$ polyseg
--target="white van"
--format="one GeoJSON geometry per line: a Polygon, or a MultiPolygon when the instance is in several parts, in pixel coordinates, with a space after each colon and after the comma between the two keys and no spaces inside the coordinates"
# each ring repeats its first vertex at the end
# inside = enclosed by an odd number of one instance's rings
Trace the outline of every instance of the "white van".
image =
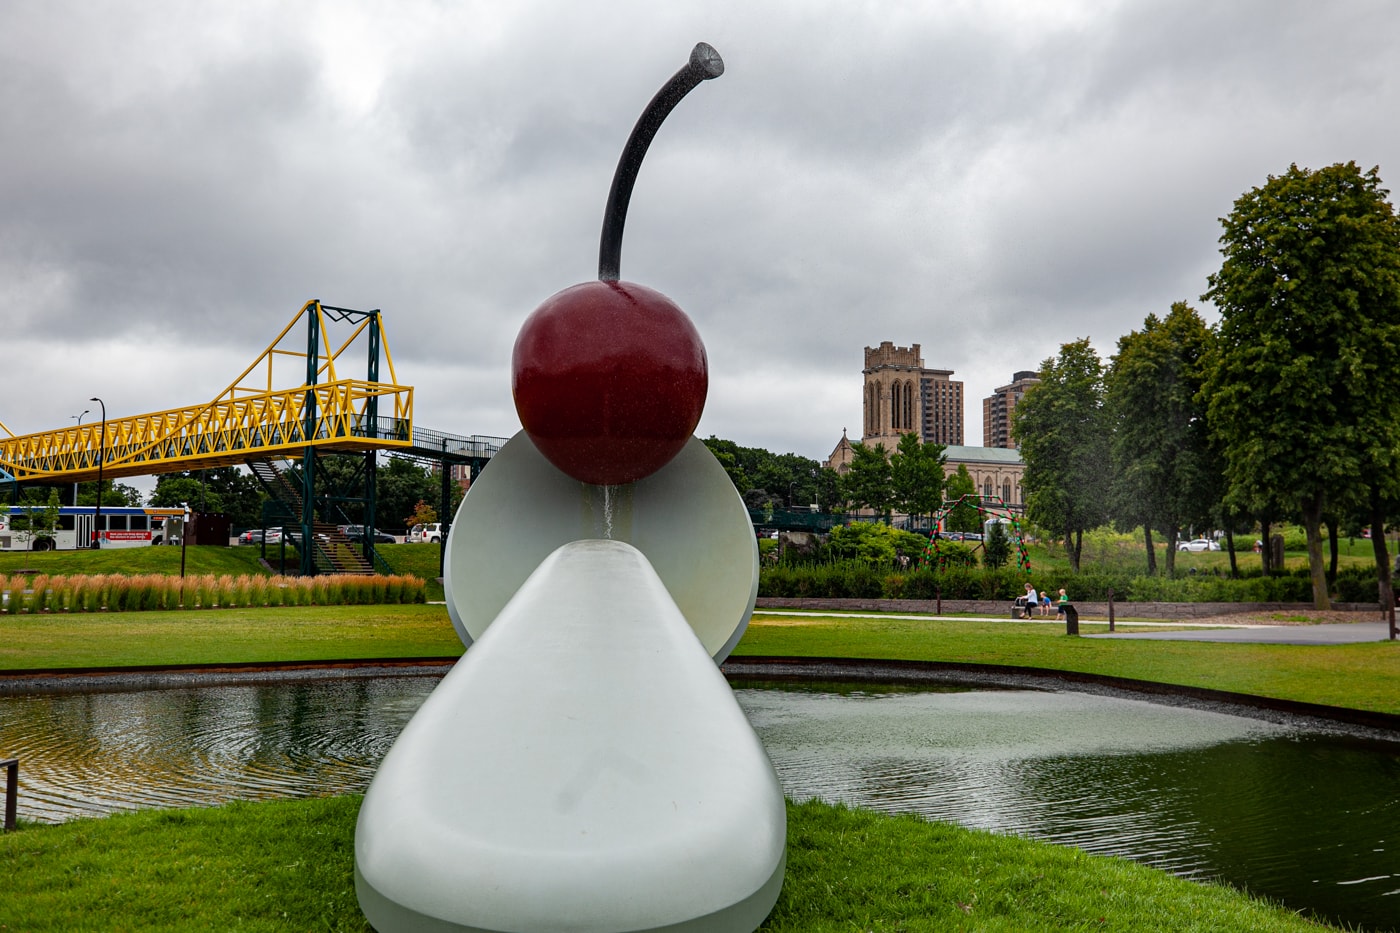
{"type": "Polygon", "coordinates": [[[442,543],[442,523],[428,523],[426,524],[417,524],[411,527],[406,537],[406,543],[442,543]]]}

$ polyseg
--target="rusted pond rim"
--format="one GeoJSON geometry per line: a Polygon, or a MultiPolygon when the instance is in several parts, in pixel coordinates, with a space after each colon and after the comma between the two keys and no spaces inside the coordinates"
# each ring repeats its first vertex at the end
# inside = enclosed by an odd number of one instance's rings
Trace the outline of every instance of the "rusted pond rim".
{"type": "MultiPolygon", "coordinates": [[[[1383,739],[1400,740],[1400,715],[1105,675],[1042,668],[951,662],[819,657],[731,656],[720,669],[731,680],[851,681],[871,683],[948,684],[1040,689],[1065,689],[1132,697],[1167,704],[1200,706],[1279,721],[1304,719],[1376,730],[1383,739]]],[[[135,666],[120,668],[63,668],[0,670],[0,696],[52,693],[104,692],[203,686],[397,676],[431,676],[445,674],[458,659],[453,657],[389,658],[135,666]]]]}
{"type": "Polygon", "coordinates": [[[730,656],[722,670],[732,680],[852,681],[873,683],[954,684],[1010,688],[1063,689],[1122,696],[1171,705],[1187,705],[1277,721],[1296,722],[1300,719],[1362,728],[1376,732],[1376,737],[1400,742],[1400,715],[1098,674],[1031,667],[953,662],[842,658],[730,656]]]}

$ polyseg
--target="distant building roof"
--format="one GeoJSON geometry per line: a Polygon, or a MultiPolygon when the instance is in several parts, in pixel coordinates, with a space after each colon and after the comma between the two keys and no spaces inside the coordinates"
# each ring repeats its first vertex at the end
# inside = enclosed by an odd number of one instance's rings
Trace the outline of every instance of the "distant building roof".
{"type": "Polygon", "coordinates": [[[1021,452],[1016,449],[993,447],[948,445],[944,453],[948,462],[981,462],[1011,464],[1022,464],[1021,452]]]}

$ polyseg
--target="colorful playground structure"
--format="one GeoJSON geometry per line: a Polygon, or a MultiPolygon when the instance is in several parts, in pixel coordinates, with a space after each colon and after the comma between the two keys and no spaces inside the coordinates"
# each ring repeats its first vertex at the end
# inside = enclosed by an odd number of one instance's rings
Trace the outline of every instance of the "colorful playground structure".
{"type": "Polygon", "coordinates": [[[920,559],[920,565],[940,569],[946,564],[946,556],[942,553],[940,544],[946,533],[944,525],[947,518],[957,507],[966,503],[977,509],[981,525],[985,530],[993,521],[1007,526],[1008,538],[1014,542],[1018,569],[1029,574],[1031,568],[1028,553],[1025,547],[1020,521],[1016,511],[1007,506],[1001,497],[995,495],[965,494],[954,500],[945,500],[933,516],[933,529],[920,559]]]}

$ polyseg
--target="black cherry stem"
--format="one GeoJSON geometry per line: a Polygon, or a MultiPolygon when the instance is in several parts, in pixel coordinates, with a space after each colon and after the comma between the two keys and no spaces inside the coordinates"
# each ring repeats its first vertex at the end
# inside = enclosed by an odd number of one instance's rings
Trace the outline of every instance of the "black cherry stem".
{"type": "Polygon", "coordinates": [[[692,50],[689,60],[654,96],[641,114],[624,147],[617,166],[605,210],[600,245],[598,278],[604,281],[617,281],[620,276],[620,255],[627,210],[640,166],[652,140],[664,120],[683,98],[703,81],[720,76],[725,68],[718,51],[701,41],[692,50]]]}

